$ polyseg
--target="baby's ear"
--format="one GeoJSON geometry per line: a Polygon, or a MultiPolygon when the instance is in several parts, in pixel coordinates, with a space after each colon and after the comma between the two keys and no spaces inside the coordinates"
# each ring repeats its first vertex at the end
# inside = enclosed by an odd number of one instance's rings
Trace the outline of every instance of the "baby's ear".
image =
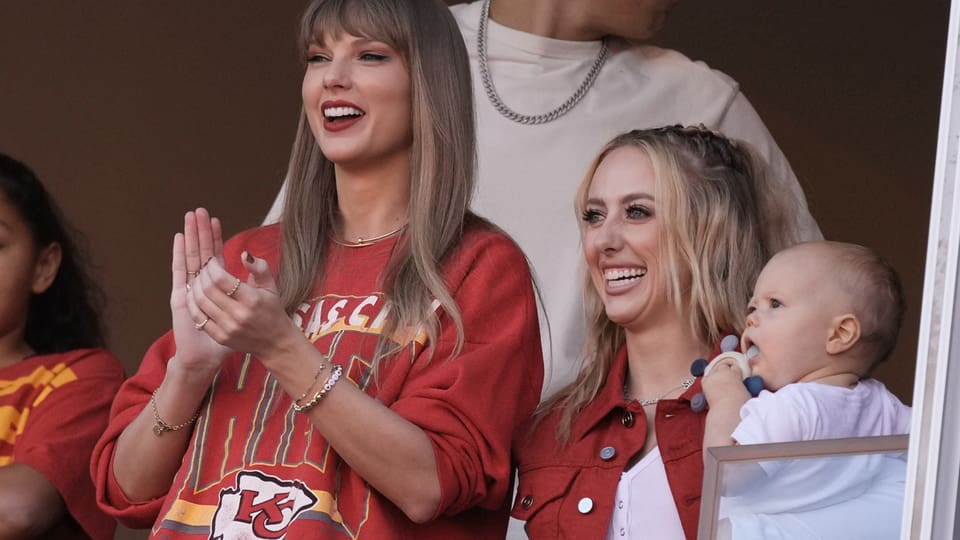
{"type": "Polygon", "coordinates": [[[35,265],[33,279],[31,285],[31,289],[34,294],[41,294],[48,289],[55,279],[58,272],[62,256],[62,250],[59,243],[54,242],[43,248],[39,251],[35,265]]]}
{"type": "Polygon", "coordinates": [[[861,335],[861,325],[858,318],[852,314],[848,313],[835,317],[832,321],[830,331],[826,343],[826,350],[828,354],[839,354],[844,352],[851,348],[859,339],[861,335]]]}

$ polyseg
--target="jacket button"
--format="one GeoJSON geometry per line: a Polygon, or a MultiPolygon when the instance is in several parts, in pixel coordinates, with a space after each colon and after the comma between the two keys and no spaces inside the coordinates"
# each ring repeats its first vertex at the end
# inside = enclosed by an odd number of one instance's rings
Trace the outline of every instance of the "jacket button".
{"type": "Polygon", "coordinates": [[[578,511],[582,514],[587,514],[591,512],[594,505],[592,499],[588,497],[583,497],[585,498],[580,499],[577,506],[578,511]]]}
{"type": "Polygon", "coordinates": [[[634,420],[633,413],[629,411],[625,411],[621,418],[621,422],[623,426],[628,428],[633,426],[634,420]]]}
{"type": "Polygon", "coordinates": [[[607,461],[615,457],[616,453],[615,447],[608,446],[601,449],[599,455],[602,460],[607,461]]]}
{"type": "Polygon", "coordinates": [[[533,502],[533,497],[530,495],[526,495],[528,496],[523,497],[520,503],[522,508],[527,509],[528,509],[532,506],[533,502]]]}

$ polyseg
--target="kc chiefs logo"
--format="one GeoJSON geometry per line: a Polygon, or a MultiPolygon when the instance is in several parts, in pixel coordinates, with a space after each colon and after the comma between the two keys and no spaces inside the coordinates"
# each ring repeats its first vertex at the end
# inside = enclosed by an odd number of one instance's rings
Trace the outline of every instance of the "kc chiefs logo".
{"type": "Polygon", "coordinates": [[[288,527],[301,513],[313,507],[317,501],[317,497],[299,481],[286,481],[255,471],[242,471],[237,476],[237,487],[221,490],[219,503],[214,516],[214,522],[210,540],[231,540],[245,538],[269,540],[279,540],[284,538],[288,527]]]}

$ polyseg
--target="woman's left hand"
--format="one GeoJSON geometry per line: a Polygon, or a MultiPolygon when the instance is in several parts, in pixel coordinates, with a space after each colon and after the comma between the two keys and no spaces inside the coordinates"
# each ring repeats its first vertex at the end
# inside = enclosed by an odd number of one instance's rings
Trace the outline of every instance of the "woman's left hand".
{"type": "Polygon", "coordinates": [[[196,306],[209,316],[209,321],[202,329],[215,341],[236,351],[251,353],[261,358],[270,356],[272,352],[284,347],[292,337],[302,338],[302,334],[293,323],[281,304],[277,286],[266,261],[245,252],[241,254],[241,262],[250,274],[246,282],[226,271],[217,259],[213,259],[202,270],[192,284],[190,295],[196,306]]]}

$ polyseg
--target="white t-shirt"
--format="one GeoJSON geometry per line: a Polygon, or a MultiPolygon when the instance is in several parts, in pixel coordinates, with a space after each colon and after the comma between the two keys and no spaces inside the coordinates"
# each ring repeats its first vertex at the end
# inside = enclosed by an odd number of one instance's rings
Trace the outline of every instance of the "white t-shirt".
{"type": "Polygon", "coordinates": [[[853,388],[809,382],[791,383],[774,393],[764,390],[755,398],[747,401],[740,410],[741,420],[731,436],[740,444],[751,444],[904,434],[910,432],[911,408],[905,405],[880,382],[874,379],[863,379],[853,388]]]}
{"type": "MultiPolygon", "coordinates": [[[[531,261],[552,332],[543,332],[546,374],[544,388],[545,395],[573,379],[583,351],[582,273],[578,221],[573,208],[575,190],[589,165],[603,145],[622,132],[671,124],[701,124],[748,143],[766,160],[774,187],[793,194],[797,201],[796,225],[802,239],[818,239],[822,237],[806,206],[804,195],[787,161],[734,80],[700,62],[694,62],[677,52],[649,46],[613,48],[592,88],[572,111],[555,121],[535,126],[518,124],[501,116],[492,106],[483,89],[477,63],[476,30],[480,21],[482,2],[474,2],[450,7],[461,29],[471,61],[478,128],[478,188],[472,208],[506,230],[516,240],[531,261]]],[[[602,46],[599,41],[575,42],[546,38],[508,28],[491,20],[488,25],[488,66],[499,95],[510,108],[522,114],[544,114],[568,99],[581,84],[602,46]]],[[[278,198],[266,220],[277,221],[282,198],[278,198]]]]}
{"type": "MultiPolygon", "coordinates": [[[[765,474],[763,478],[721,501],[720,517],[729,519],[734,533],[733,538],[777,538],[773,531],[785,537],[807,537],[810,530],[835,531],[841,535],[817,538],[848,537],[849,530],[834,525],[845,517],[853,523],[850,512],[857,510],[874,520],[870,525],[879,532],[867,537],[898,537],[900,511],[902,504],[905,457],[877,454],[826,458],[767,461],[759,462],[765,474]]],[[[731,436],[740,444],[748,444],[905,434],[910,430],[911,410],[878,381],[865,378],[853,389],[816,383],[796,383],[787,385],[774,393],[764,391],[741,407],[741,421],[731,436]]]]}

